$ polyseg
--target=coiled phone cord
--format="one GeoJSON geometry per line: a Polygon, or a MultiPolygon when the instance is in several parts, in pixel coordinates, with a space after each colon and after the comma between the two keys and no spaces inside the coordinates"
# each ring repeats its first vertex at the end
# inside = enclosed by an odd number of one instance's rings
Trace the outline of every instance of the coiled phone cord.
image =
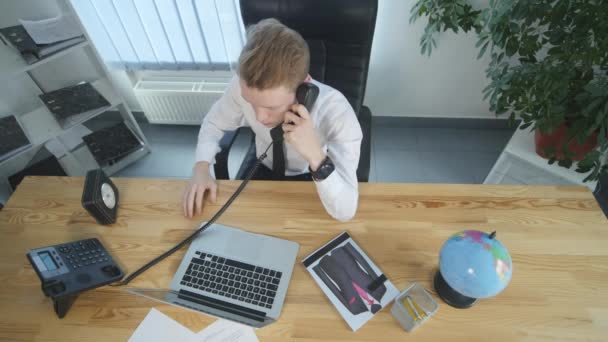
{"type": "Polygon", "coordinates": [[[236,190],[227,201],[216,213],[212,218],[201,227],[185,239],[164,253],[160,255],[141,267],[121,281],[110,285],[111,286],[123,286],[129,284],[134,279],[147,270],[180,249],[185,245],[192,241],[198,234],[204,231],[218,219],[229,207],[240,194],[251,179],[264,159],[267,157],[267,153],[271,146],[273,145],[274,141],[269,144],[269,145],[265,151],[260,156],[245,178],[236,190]]]}

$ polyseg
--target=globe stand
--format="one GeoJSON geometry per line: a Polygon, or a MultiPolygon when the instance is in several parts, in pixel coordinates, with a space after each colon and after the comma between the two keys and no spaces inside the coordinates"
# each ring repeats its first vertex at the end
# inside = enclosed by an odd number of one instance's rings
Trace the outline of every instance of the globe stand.
{"type": "Polygon", "coordinates": [[[475,304],[478,299],[466,296],[465,296],[456,291],[451,287],[450,287],[441,274],[442,273],[438,270],[435,275],[434,280],[434,286],[437,293],[441,299],[449,305],[453,307],[463,309],[468,308],[475,304]]]}

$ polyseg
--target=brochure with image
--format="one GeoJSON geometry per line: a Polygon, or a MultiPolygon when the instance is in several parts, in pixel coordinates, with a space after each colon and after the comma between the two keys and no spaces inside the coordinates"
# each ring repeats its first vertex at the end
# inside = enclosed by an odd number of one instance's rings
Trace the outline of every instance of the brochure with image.
{"type": "Polygon", "coordinates": [[[353,331],[357,330],[394,299],[399,293],[398,289],[391,283],[377,266],[346,232],[344,232],[304,259],[302,263],[353,331]]]}

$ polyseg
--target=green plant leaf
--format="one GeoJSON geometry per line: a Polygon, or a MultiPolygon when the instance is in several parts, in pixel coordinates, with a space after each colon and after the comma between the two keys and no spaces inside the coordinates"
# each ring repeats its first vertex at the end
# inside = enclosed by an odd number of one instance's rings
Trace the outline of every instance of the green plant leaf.
{"type": "MultiPolygon", "coordinates": [[[[600,113],[595,114],[597,115],[595,120],[593,124],[587,129],[586,134],[588,136],[599,130],[603,123],[605,126],[608,119],[608,110],[605,110],[600,113]]],[[[607,108],[608,106],[608,101],[606,104],[607,108]]]]}
{"type": "Polygon", "coordinates": [[[513,39],[512,37],[507,40],[507,41],[505,49],[506,55],[509,57],[513,56],[516,52],[517,54],[518,46],[517,42],[514,37],[513,39]]]}
{"type": "Polygon", "coordinates": [[[516,125],[515,114],[513,111],[509,116],[508,121],[508,125],[510,128],[514,128],[516,125]]]}
{"type": "Polygon", "coordinates": [[[598,98],[593,99],[590,103],[585,106],[582,112],[583,114],[588,116],[593,114],[602,104],[602,102],[606,100],[605,99],[600,97],[596,97],[598,98]]]}
{"type": "Polygon", "coordinates": [[[593,166],[595,162],[594,156],[590,154],[588,154],[585,158],[578,162],[576,172],[583,173],[589,172],[593,166]]]}
{"type": "Polygon", "coordinates": [[[583,182],[592,181],[598,180],[599,176],[600,168],[600,164],[598,163],[596,163],[593,168],[593,169],[589,175],[583,180],[583,182]]]}
{"type": "Polygon", "coordinates": [[[558,162],[558,165],[565,168],[570,168],[572,165],[573,161],[570,159],[563,159],[558,162]]]}
{"type": "Polygon", "coordinates": [[[489,45],[490,42],[489,41],[485,43],[481,49],[477,57],[477,59],[479,59],[485,54],[486,50],[489,45]]]}
{"type": "Polygon", "coordinates": [[[478,48],[487,41],[488,37],[487,35],[480,35],[480,36],[477,42],[476,43],[475,47],[478,48]]]}
{"type": "Polygon", "coordinates": [[[608,145],[608,123],[604,123],[600,126],[599,130],[598,139],[598,145],[601,146],[601,150],[605,152],[606,151],[608,150],[608,146],[604,147],[606,145],[608,145]]]}
{"type": "Polygon", "coordinates": [[[522,124],[520,127],[522,130],[527,128],[531,126],[534,123],[532,122],[529,122],[522,124]]]}

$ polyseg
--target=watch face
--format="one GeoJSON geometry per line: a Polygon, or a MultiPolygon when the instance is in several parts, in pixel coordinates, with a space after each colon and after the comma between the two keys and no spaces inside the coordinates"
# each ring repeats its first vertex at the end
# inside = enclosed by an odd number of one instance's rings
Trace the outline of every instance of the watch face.
{"type": "Polygon", "coordinates": [[[114,191],[110,185],[104,182],[101,186],[101,191],[102,199],[104,203],[109,209],[113,209],[115,207],[116,203],[116,199],[114,191]]]}

